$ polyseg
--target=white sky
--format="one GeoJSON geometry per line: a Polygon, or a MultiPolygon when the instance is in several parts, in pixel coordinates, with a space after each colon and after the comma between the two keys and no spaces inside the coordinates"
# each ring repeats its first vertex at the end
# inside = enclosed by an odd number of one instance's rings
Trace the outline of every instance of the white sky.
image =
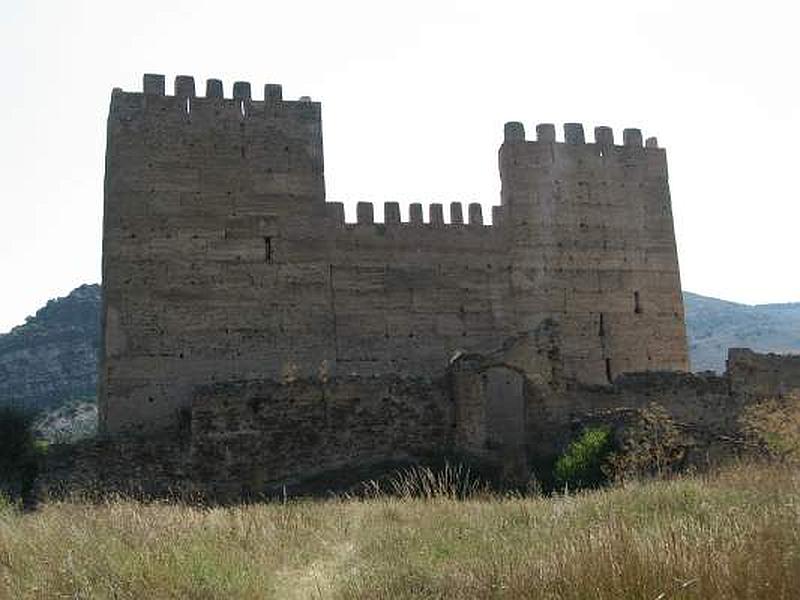
{"type": "Polygon", "coordinates": [[[222,78],[229,96],[233,80],[250,80],[257,100],[266,82],[283,83],[285,97],[308,95],[322,102],[328,200],[345,200],[350,219],[357,200],[383,201],[420,202],[481,201],[487,207],[500,201],[496,154],[505,120],[522,120],[530,136],[537,122],[582,121],[589,132],[598,124],[612,125],[619,140],[623,127],[639,127],[667,148],[684,289],[746,303],[800,301],[800,279],[795,272],[800,231],[800,196],[794,177],[800,165],[800,87],[798,17],[792,2],[594,0],[417,2],[273,0],[228,2],[195,0],[80,1],[0,0],[0,62],[4,83],[0,95],[0,160],[3,190],[0,211],[0,333],[19,323],[47,300],[100,277],[102,200],[106,116],[112,87],[139,92],[143,72],[165,73],[170,84],[176,74],[194,75],[201,91],[208,76],[222,78]]]}

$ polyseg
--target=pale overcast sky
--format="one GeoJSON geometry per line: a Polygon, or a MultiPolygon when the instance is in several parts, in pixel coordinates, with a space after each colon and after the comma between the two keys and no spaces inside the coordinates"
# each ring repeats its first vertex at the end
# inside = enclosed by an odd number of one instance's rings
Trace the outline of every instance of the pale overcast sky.
{"type": "Polygon", "coordinates": [[[105,122],[112,87],[140,91],[143,72],[195,75],[200,91],[206,78],[221,77],[229,96],[233,80],[251,80],[257,100],[266,82],[283,83],[285,97],[308,95],[322,102],[328,200],[346,201],[350,219],[357,200],[383,201],[418,202],[480,201],[487,207],[500,201],[496,154],[505,120],[522,120],[530,134],[538,122],[583,122],[589,131],[597,124],[640,128],[667,148],[683,286],[691,291],[747,303],[800,301],[800,279],[795,272],[800,234],[800,196],[795,178],[800,160],[800,93],[798,15],[792,2],[574,0],[453,2],[305,1],[102,0],[86,1],[1,0],[0,64],[5,82],[0,95],[2,190],[0,209],[0,333],[23,321],[49,298],[64,295],[80,283],[100,281],[105,122]]]}

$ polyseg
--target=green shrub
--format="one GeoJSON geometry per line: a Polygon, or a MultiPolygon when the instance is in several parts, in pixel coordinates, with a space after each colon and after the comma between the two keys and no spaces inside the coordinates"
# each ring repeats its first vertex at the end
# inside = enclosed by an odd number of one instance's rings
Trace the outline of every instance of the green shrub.
{"type": "Polygon", "coordinates": [[[603,468],[606,461],[613,451],[613,437],[610,427],[593,427],[585,429],[579,438],[571,443],[555,464],[554,475],[558,486],[574,489],[598,487],[606,482],[606,476],[603,468]]]}

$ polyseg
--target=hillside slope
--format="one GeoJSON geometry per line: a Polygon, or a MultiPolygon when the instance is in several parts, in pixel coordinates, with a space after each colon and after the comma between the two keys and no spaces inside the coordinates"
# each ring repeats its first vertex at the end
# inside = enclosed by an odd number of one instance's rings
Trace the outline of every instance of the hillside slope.
{"type": "Polygon", "coordinates": [[[800,353],[800,303],[772,304],[750,306],[684,292],[687,332],[692,370],[696,371],[709,370],[724,371],[728,347],[748,347],[757,351],[783,353],[800,353]]]}
{"type": "Polygon", "coordinates": [[[96,396],[97,356],[100,337],[100,286],[96,285],[82,285],[67,296],[50,301],[23,324],[0,336],[0,405],[16,405],[35,410],[58,406],[68,401],[96,396]]]}

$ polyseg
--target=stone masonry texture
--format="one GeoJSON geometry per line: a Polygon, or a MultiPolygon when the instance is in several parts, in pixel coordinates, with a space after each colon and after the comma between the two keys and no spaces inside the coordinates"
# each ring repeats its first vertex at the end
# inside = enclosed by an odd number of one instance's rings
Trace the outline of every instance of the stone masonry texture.
{"type": "Polygon", "coordinates": [[[199,386],[176,430],[87,439],[71,446],[51,448],[37,485],[41,494],[59,496],[76,491],[121,492],[126,494],[234,501],[247,497],[275,497],[360,489],[357,483],[404,465],[421,463],[443,456],[489,466],[490,472],[512,483],[548,472],[551,463],[585,427],[601,424],[617,428],[630,416],[654,403],[664,407],[689,443],[691,463],[702,467],[743,451],[742,410],[764,399],[790,398],[800,390],[799,358],[757,354],[740,348],[731,350],[725,375],[666,372],[635,373],[618,377],[612,385],[591,385],[565,379],[561,372],[552,323],[532,337],[517,339],[495,353],[459,355],[450,365],[442,380],[391,375],[373,377],[299,378],[287,383],[259,379],[199,386]]]}
{"type": "MultiPolygon", "coordinates": [[[[431,205],[427,220],[420,206],[412,205],[410,222],[401,222],[396,203],[387,203],[385,223],[375,223],[372,204],[359,204],[357,224],[344,222],[342,204],[325,202],[321,105],[310,100],[284,101],[279,85],[265,86],[264,100],[253,100],[249,83],[234,83],[233,98],[225,98],[222,82],[209,80],[204,98],[197,95],[192,77],[177,77],[173,95],[166,95],[163,76],[145,75],[143,93],[113,90],[108,121],[103,242],[103,301],[99,407],[102,430],[109,434],[153,431],[189,420],[208,431],[216,421],[199,413],[198,390],[237,382],[291,386],[300,404],[281,417],[301,431],[330,429],[317,391],[298,393],[299,381],[331,386],[326,400],[354,431],[358,428],[350,411],[359,408],[366,417],[381,410],[378,388],[394,378],[421,378],[437,389],[455,355],[489,353],[552,322],[558,325],[560,365],[566,378],[585,384],[608,384],[625,372],[688,370],[682,300],[664,151],[637,130],[625,130],[622,145],[614,145],[612,130],[600,127],[588,143],[580,124],[567,124],[565,143],[558,141],[553,125],[537,126],[538,140],[527,140],[521,123],[508,123],[499,153],[502,198],[489,216],[477,205],[447,207],[431,205]]],[[[436,435],[444,410],[441,397],[430,397],[430,406],[404,425],[419,427],[419,436],[436,435]]],[[[516,407],[524,383],[510,373],[491,371],[488,384],[516,407]]],[[[495,412],[488,429],[514,423],[506,409],[495,412]]],[[[387,448],[358,444],[353,455],[391,454],[387,448]]],[[[227,420],[245,429],[242,409],[232,408],[227,420]]],[[[285,392],[274,391],[264,397],[289,399],[285,392]]],[[[259,395],[244,383],[244,396],[259,395]]]]}

